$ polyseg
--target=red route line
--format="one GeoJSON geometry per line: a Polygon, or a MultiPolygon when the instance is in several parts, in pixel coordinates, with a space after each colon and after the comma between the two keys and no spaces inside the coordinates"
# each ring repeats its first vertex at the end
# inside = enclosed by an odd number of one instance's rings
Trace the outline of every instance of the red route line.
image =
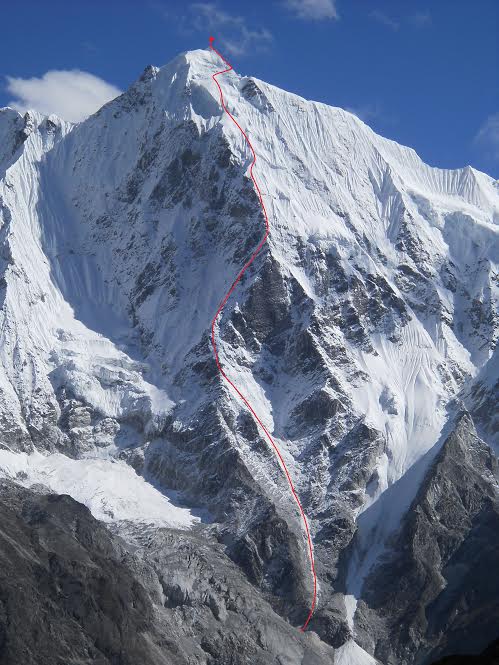
{"type": "Polygon", "coordinates": [[[258,195],[265,221],[265,232],[256,249],[240,271],[218,308],[211,325],[211,341],[216,362],[219,372],[243,402],[260,426],[275,452],[288,481],[291,492],[298,507],[304,525],[308,546],[308,551],[313,579],[313,596],[310,610],[306,620],[300,630],[304,632],[311,619],[315,609],[317,594],[317,581],[312,541],[307,519],[289,472],[279,448],[263,423],[248,400],[225,373],[220,362],[215,336],[216,322],[233,291],[247,269],[253,262],[267,240],[269,233],[269,220],[260,189],[253,173],[253,168],[256,162],[256,154],[246,133],[226,107],[222,89],[216,77],[234,69],[230,64],[213,45],[214,38],[210,36],[209,41],[210,49],[214,51],[228,67],[211,75],[219,91],[221,105],[225,112],[240,131],[247,143],[252,153],[253,159],[249,172],[258,195]]]}

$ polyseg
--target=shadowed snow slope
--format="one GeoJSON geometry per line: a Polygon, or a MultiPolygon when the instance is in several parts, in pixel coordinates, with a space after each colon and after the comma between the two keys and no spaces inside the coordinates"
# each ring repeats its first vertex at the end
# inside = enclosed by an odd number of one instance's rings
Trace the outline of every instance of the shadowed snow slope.
{"type": "MultiPolygon", "coordinates": [[[[5,474],[18,465],[22,483],[39,481],[39,459],[64,471],[45,474],[43,482],[86,503],[97,517],[189,526],[193,516],[165,499],[147,481],[210,513],[229,554],[281,614],[299,624],[310,602],[311,582],[301,524],[281,471],[251,418],[219,380],[207,334],[219,302],[263,234],[263,218],[247,171],[252,158],[242,136],[222,111],[211,76],[221,64],[214,53],[202,50],[185,53],[160,69],[149,67],[131,88],[78,126],[30,112],[23,118],[9,108],[0,110],[0,440],[20,461],[0,459],[5,474]],[[123,501],[110,487],[108,498],[90,496],[105,491],[107,468],[113,478],[117,468],[138,491],[127,517],[105,505],[123,501]],[[82,469],[94,469],[102,482],[82,484],[82,469]]],[[[220,77],[227,105],[250,137],[258,157],[255,171],[270,218],[270,240],[231,298],[217,327],[221,362],[278,441],[308,515],[314,539],[319,579],[319,606],[311,627],[345,659],[372,662],[355,643],[355,608],[366,575],[391,542],[463,403],[472,415],[479,434],[490,444],[497,432],[490,409],[496,402],[495,366],[499,199],[498,182],[470,167],[447,171],[426,166],[414,151],[380,137],[349,112],[305,100],[260,81],[231,72],[220,77]]],[[[363,642],[375,650],[376,637],[363,642]]]]}

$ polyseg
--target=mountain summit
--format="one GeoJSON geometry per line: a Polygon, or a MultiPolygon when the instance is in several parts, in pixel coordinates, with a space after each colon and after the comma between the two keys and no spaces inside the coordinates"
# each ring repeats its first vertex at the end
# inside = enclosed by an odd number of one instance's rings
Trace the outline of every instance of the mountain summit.
{"type": "MultiPolygon", "coordinates": [[[[209,50],[185,52],[163,68],[148,67],[130,89],[77,126],[30,111],[23,117],[11,109],[0,109],[0,471],[43,503],[40,493],[69,494],[97,517],[130,545],[125,576],[135,575],[161,619],[157,634],[172,630],[179,653],[144,662],[339,663],[425,664],[452,651],[481,650],[497,636],[498,611],[484,576],[497,562],[498,478],[497,455],[497,296],[499,193],[497,181],[473,169],[443,170],[425,165],[414,151],[379,136],[353,114],[299,97],[233,71],[219,77],[227,107],[251,139],[257,156],[255,171],[270,219],[270,240],[234,291],[219,321],[217,342],[224,371],[244,391],[281,449],[310,522],[319,584],[318,606],[306,635],[290,629],[305,618],[311,595],[309,563],[300,519],[280,468],[252,417],[221,380],[209,344],[210,323],[222,298],[262,237],[264,221],[248,170],[252,158],[243,137],[221,108],[212,75],[221,68],[219,58],[209,50]],[[184,555],[197,561],[199,575],[185,567],[184,555]]],[[[9,506],[29,500],[9,484],[9,506]]],[[[66,505],[62,529],[67,527],[74,502],[66,505]]],[[[93,543],[78,541],[89,552],[93,543]]]]}

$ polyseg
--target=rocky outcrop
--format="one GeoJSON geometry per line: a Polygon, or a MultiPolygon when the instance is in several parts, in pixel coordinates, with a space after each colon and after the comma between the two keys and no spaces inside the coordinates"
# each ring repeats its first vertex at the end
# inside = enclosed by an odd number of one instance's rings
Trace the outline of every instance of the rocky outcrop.
{"type": "Polygon", "coordinates": [[[446,656],[431,664],[434,665],[499,665],[499,640],[496,640],[493,644],[489,645],[486,649],[479,654],[473,655],[469,654],[463,655],[446,656]]]}
{"type": "Polygon", "coordinates": [[[4,665],[48,665],[72,663],[83,665],[277,665],[284,662],[299,665],[328,665],[333,662],[333,652],[313,636],[302,634],[279,617],[227,557],[207,529],[196,534],[163,529],[148,535],[142,530],[131,548],[94,518],[86,508],[66,495],[45,494],[41,488],[34,492],[4,481],[0,485],[0,662],[4,665]]]}
{"type": "Polygon", "coordinates": [[[86,508],[67,496],[38,494],[3,482],[0,487],[1,516],[0,521],[0,662],[6,664],[47,665],[57,663],[90,663],[131,665],[139,662],[149,665],[168,665],[177,662],[174,644],[162,652],[164,637],[160,637],[155,627],[154,608],[148,594],[126,563],[126,550],[90,514],[86,508]]]}
{"type": "Polygon", "coordinates": [[[497,637],[499,622],[499,579],[494,572],[499,565],[499,468],[497,460],[488,446],[477,437],[470,415],[463,413],[427,473],[424,481],[389,551],[366,579],[355,618],[355,635],[360,644],[387,665],[425,664],[431,662],[438,656],[454,653],[477,653],[497,637]]]}

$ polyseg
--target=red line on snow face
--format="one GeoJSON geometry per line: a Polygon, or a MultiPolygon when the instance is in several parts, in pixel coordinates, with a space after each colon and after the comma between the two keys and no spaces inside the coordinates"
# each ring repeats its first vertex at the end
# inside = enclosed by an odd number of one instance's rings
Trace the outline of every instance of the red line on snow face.
{"type": "Polygon", "coordinates": [[[300,631],[305,631],[313,615],[316,603],[317,591],[317,582],[312,541],[306,515],[294,486],[292,479],[279,448],[263,423],[248,400],[226,374],[221,366],[215,336],[216,321],[221,314],[229,298],[245,272],[253,262],[267,240],[269,233],[269,220],[260,189],[253,173],[253,168],[256,162],[256,155],[248,136],[226,107],[222,89],[216,78],[220,75],[228,72],[234,69],[230,64],[213,45],[214,37],[209,37],[210,47],[228,67],[215,73],[211,76],[219,90],[220,100],[223,109],[242,134],[252,154],[253,159],[249,172],[257,193],[265,221],[265,233],[250,258],[241,269],[218,308],[211,325],[211,340],[216,363],[220,374],[242,401],[258,423],[272,447],[286,476],[291,492],[299,510],[303,523],[308,546],[308,552],[313,580],[313,593],[310,611],[300,631]]]}

